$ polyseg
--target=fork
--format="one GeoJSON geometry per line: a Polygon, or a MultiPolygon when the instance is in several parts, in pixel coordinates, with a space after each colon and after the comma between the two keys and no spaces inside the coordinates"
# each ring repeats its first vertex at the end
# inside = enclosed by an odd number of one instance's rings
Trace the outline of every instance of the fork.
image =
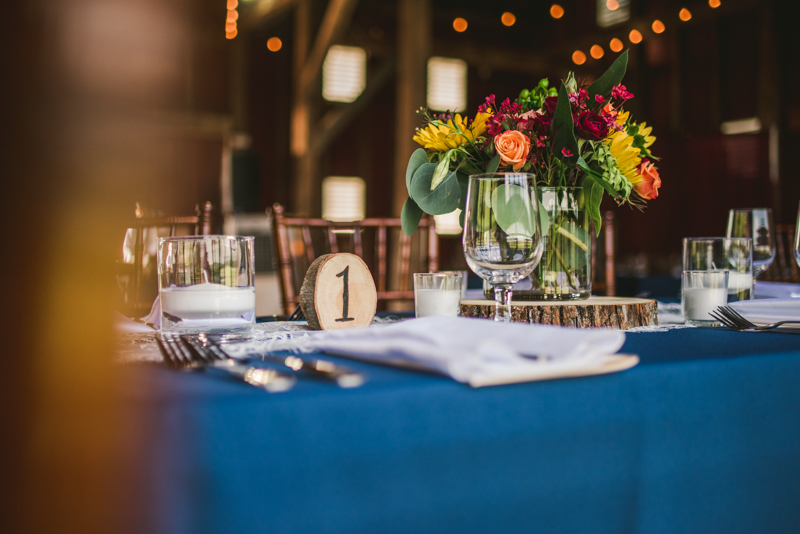
{"type": "Polygon", "coordinates": [[[729,306],[719,306],[715,312],[709,312],[712,316],[728,327],[738,331],[749,332],[760,332],[773,330],[784,324],[800,324],[800,320],[791,320],[781,321],[767,325],[759,326],[751,322],[741,315],[733,308],[729,306]]]}
{"type": "Polygon", "coordinates": [[[251,385],[273,392],[287,391],[293,387],[296,381],[296,376],[273,369],[242,365],[223,353],[219,354],[212,353],[199,349],[199,342],[188,336],[184,337],[173,334],[163,333],[157,340],[167,363],[171,368],[181,370],[212,368],[217,369],[232,377],[242,380],[251,385]]]}

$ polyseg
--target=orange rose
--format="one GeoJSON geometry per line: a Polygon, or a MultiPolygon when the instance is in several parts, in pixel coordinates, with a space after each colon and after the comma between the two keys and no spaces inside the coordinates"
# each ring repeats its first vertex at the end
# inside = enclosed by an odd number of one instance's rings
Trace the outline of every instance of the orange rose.
{"type": "Polygon", "coordinates": [[[508,130],[495,137],[494,144],[496,151],[501,157],[501,165],[512,165],[515,171],[523,167],[529,154],[530,144],[530,140],[527,136],[516,130],[508,130]]]}
{"type": "Polygon", "coordinates": [[[638,168],[637,171],[643,181],[634,184],[634,188],[637,193],[644,198],[650,200],[658,197],[658,189],[661,185],[661,182],[659,174],[653,163],[643,161],[638,168]]]}

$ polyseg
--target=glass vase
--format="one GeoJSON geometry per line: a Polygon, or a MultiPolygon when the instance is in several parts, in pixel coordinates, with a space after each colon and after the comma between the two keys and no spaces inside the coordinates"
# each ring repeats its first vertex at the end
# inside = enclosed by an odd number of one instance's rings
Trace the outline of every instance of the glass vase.
{"type": "MultiPolygon", "coordinates": [[[[582,187],[537,187],[544,248],[541,261],[528,277],[513,286],[513,300],[544,301],[582,300],[590,298],[592,281],[591,262],[591,226],[585,207],[583,191],[582,187]]],[[[493,297],[484,284],[484,293],[487,299],[493,297]]]]}

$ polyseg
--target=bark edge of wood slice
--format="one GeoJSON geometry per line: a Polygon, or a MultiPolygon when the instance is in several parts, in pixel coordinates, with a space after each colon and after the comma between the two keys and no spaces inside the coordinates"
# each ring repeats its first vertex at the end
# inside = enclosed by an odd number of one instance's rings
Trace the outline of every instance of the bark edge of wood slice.
{"type": "MultiPolygon", "coordinates": [[[[658,326],[657,305],[654,300],[648,299],[617,297],[592,297],[581,301],[512,301],[512,321],[536,324],[545,324],[586,328],[595,327],[609,327],[623,330],[643,326],[658,326]]],[[[494,301],[482,299],[461,300],[461,316],[493,319],[495,306],[494,301]]]]}
{"type": "Polygon", "coordinates": [[[377,292],[373,278],[365,262],[359,256],[348,253],[324,254],[316,258],[307,271],[300,292],[300,305],[310,327],[316,330],[330,330],[363,327],[371,324],[377,309],[377,292]]]}

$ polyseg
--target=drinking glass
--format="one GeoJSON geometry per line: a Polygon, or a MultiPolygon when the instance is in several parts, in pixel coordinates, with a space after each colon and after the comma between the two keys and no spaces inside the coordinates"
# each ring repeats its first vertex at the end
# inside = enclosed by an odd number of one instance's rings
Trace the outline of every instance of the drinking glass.
{"type": "Polygon", "coordinates": [[[159,239],[158,256],[159,291],[162,314],[162,331],[188,333],[224,333],[250,330],[255,321],[255,286],[254,238],[234,236],[190,236],[186,237],[169,237],[159,239]]]}
{"type": "Polygon", "coordinates": [[[795,238],[794,250],[795,254],[795,259],[799,267],[800,265],[800,207],[798,210],[798,217],[795,238]]]}
{"type": "Polygon", "coordinates": [[[536,197],[535,175],[526,173],[495,173],[469,176],[463,237],[463,245],[467,264],[476,274],[491,284],[494,289],[495,303],[495,321],[511,322],[511,286],[530,274],[541,258],[543,249],[538,204],[536,197]]]}
{"type": "Polygon", "coordinates": [[[729,215],[726,234],[727,237],[753,238],[753,271],[756,278],[768,269],[775,257],[776,248],[772,210],[767,208],[750,208],[748,209],[733,209],[729,211],[729,215]]]}
{"type": "Polygon", "coordinates": [[[727,290],[728,294],[728,302],[753,299],[753,266],[752,239],[746,238],[702,237],[698,238],[683,238],[683,271],[729,271],[727,290]]]}

